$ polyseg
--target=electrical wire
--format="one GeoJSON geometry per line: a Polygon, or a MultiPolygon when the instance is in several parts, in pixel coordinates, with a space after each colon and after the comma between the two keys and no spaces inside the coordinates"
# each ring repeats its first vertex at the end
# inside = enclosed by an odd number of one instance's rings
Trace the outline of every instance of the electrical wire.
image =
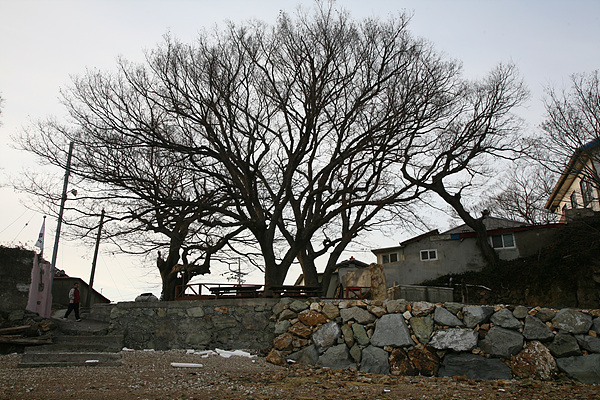
{"type": "Polygon", "coordinates": [[[28,210],[25,210],[24,212],[0,232],[0,234],[7,230],[9,228],[21,218],[28,210]]]}
{"type": "Polygon", "coordinates": [[[16,235],[14,239],[11,241],[14,243],[18,237],[29,224],[29,223],[33,218],[35,215],[35,214],[30,217],[30,218],[16,235]]]}

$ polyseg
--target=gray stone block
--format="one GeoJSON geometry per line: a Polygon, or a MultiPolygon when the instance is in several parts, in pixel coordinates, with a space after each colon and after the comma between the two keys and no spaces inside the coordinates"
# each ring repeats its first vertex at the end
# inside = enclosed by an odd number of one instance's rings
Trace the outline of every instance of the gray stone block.
{"type": "Polygon", "coordinates": [[[525,320],[523,332],[524,337],[529,340],[534,340],[547,341],[553,339],[554,335],[552,331],[546,324],[536,317],[528,315],[525,320]]]}
{"type": "Polygon", "coordinates": [[[368,345],[370,341],[365,328],[362,324],[357,323],[353,323],[351,328],[352,328],[353,335],[355,340],[359,345],[364,346],[368,345]]]}
{"type": "Polygon", "coordinates": [[[550,321],[555,317],[556,313],[555,311],[549,308],[542,308],[534,315],[541,320],[541,321],[546,322],[550,321]]]}
{"type": "Polygon", "coordinates": [[[523,347],[524,341],[523,335],[515,331],[493,326],[487,334],[484,340],[479,341],[479,347],[486,353],[495,356],[506,358],[510,358],[511,355],[515,355],[519,353],[523,347]]]}
{"type": "Polygon", "coordinates": [[[477,346],[478,333],[470,329],[450,328],[452,329],[448,329],[435,331],[429,343],[430,346],[439,350],[451,350],[459,352],[464,351],[470,351],[477,346]]]}
{"type": "Polygon", "coordinates": [[[576,335],[575,337],[580,347],[589,352],[596,353],[600,353],[600,338],[594,337],[587,335],[576,335]]]}
{"type": "Polygon", "coordinates": [[[314,365],[318,362],[319,358],[319,351],[315,345],[311,345],[304,348],[297,352],[290,354],[287,358],[301,364],[306,365],[314,365]]]}
{"type": "Polygon", "coordinates": [[[514,317],[520,319],[524,319],[528,314],[528,308],[520,305],[514,308],[513,315],[514,317]]]}
{"type": "Polygon", "coordinates": [[[491,316],[490,321],[495,325],[503,328],[517,330],[521,328],[522,326],[521,322],[516,318],[515,318],[513,314],[509,309],[503,308],[491,316]]]}
{"type": "Polygon", "coordinates": [[[411,339],[409,330],[402,314],[388,314],[381,317],[376,324],[374,333],[371,339],[371,344],[379,347],[390,346],[405,347],[414,345],[414,341],[411,339]]]}
{"type": "Polygon", "coordinates": [[[557,359],[557,364],[559,369],[564,372],[570,377],[584,383],[596,384],[600,384],[600,354],[592,354],[594,355],[580,356],[575,356],[557,359]]]}
{"type": "Polygon", "coordinates": [[[338,343],[338,338],[341,337],[341,330],[337,323],[333,321],[325,324],[315,332],[312,335],[313,341],[317,347],[321,352],[330,347],[338,343]]]}
{"type": "Polygon", "coordinates": [[[468,353],[454,354],[456,353],[449,353],[444,357],[437,376],[443,377],[460,376],[466,375],[468,379],[483,379],[487,380],[500,379],[511,379],[512,375],[509,367],[498,359],[488,359],[484,357],[468,353]]]}
{"type": "Polygon", "coordinates": [[[327,367],[333,369],[337,369],[356,368],[357,366],[349,352],[348,348],[345,344],[341,344],[336,346],[331,347],[323,354],[319,358],[316,364],[321,367],[327,367]]]}
{"type": "Polygon", "coordinates": [[[367,346],[362,352],[361,364],[360,365],[360,370],[366,372],[382,374],[389,374],[390,370],[389,361],[389,357],[388,353],[384,350],[378,347],[372,346],[367,346]]]}
{"type": "Polygon", "coordinates": [[[289,309],[297,313],[299,313],[309,308],[309,306],[305,301],[295,300],[293,302],[289,304],[289,309]]]}
{"type": "Polygon", "coordinates": [[[434,326],[434,322],[433,318],[429,315],[423,317],[412,317],[410,320],[410,324],[413,331],[415,335],[418,339],[420,343],[425,344],[429,342],[434,326]]]}
{"type": "Polygon", "coordinates": [[[563,357],[578,356],[582,354],[576,339],[572,335],[563,333],[558,333],[552,342],[548,347],[552,354],[554,356],[558,358],[563,357]]]}
{"type": "Polygon", "coordinates": [[[340,310],[340,314],[344,323],[351,321],[355,321],[361,324],[367,324],[375,321],[376,317],[371,313],[369,311],[359,307],[351,307],[349,308],[340,310]]]}
{"type": "Polygon", "coordinates": [[[561,309],[552,320],[552,325],[556,328],[574,334],[587,334],[592,324],[592,318],[590,315],[571,309],[561,309]]]}
{"type": "Polygon", "coordinates": [[[434,319],[437,324],[444,326],[457,327],[461,327],[465,325],[459,318],[444,307],[437,307],[434,313],[434,319]]]}
{"type": "Polygon", "coordinates": [[[473,328],[479,325],[488,322],[489,318],[494,312],[492,307],[472,306],[467,306],[462,309],[463,316],[463,320],[465,324],[468,328],[473,328]]]}

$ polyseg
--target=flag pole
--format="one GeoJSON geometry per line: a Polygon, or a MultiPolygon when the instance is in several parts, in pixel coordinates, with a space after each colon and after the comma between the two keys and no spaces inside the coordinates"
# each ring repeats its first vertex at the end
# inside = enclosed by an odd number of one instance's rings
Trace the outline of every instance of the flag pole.
{"type": "Polygon", "coordinates": [[[58,218],[55,239],[52,257],[51,266],[52,281],[51,290],[52,291],[53,282],[56,269],[56,261],[57,257],[60,234],[62,223],[65,202],[66,202],[67,195],[68,179],[69,179],[73,148],[74,145],[72,141],[69,146],[69,150],[68,154],[62,194],[58,218]]]}

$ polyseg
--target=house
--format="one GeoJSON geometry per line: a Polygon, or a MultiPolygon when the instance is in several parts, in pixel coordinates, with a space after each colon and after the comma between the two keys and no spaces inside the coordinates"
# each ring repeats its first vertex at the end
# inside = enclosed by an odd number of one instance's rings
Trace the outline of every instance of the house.
{"type": "Polygon", "coordinates": [[[584,210],[600,212],[600,195],[598,185],[600,181],[597,170],[600,171],[600,160],[598,156],[598,141],[595,140],[578,149],[571,157],[565,169],[558,180],[544,208],[559,214],[559,222],[567,222],[567,215],[580,214],[584,210]]]}
{"type": "MultiPolygon", "coordinates": [[[[476,243],[476,235],[472,228],[464,224],[457,227],[441,233],[437,229],[423,234],[402,242],[398,246],[376,249],[371,251],[376,255],[378,263],[383,265],[388,288],[399,285],[416,285],[449,274],[458,274],[470,271],[479,271],[484,267],[485,261],[476,243]]],[[[486,215],[483,220],[491,245],[497,252],[500,259],[507,260],[528,256],[537,253],[548,241],[554,228],[563,224],[533,225],[501,218],[497,218],[486,215]]]]}

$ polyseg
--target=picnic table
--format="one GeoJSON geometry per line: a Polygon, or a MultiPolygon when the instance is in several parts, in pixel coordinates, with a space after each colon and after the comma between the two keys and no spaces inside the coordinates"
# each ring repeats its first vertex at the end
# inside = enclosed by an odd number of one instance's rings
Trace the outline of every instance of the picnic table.
{"type": "Polygon", "coordinates": [[[259,291],[262,287],[262,285],[220,285],[208,288],[210,292],[214,294],[216,298],[231,296],[244,297],[259,297],[259,291]]]}
{"type": "Polygon", "coordinates": [[[320,296],[320,287],[307,286],[285,285],[270,285],[265,287],[265,294],[274,297],[305,297],[320,296]]]}

